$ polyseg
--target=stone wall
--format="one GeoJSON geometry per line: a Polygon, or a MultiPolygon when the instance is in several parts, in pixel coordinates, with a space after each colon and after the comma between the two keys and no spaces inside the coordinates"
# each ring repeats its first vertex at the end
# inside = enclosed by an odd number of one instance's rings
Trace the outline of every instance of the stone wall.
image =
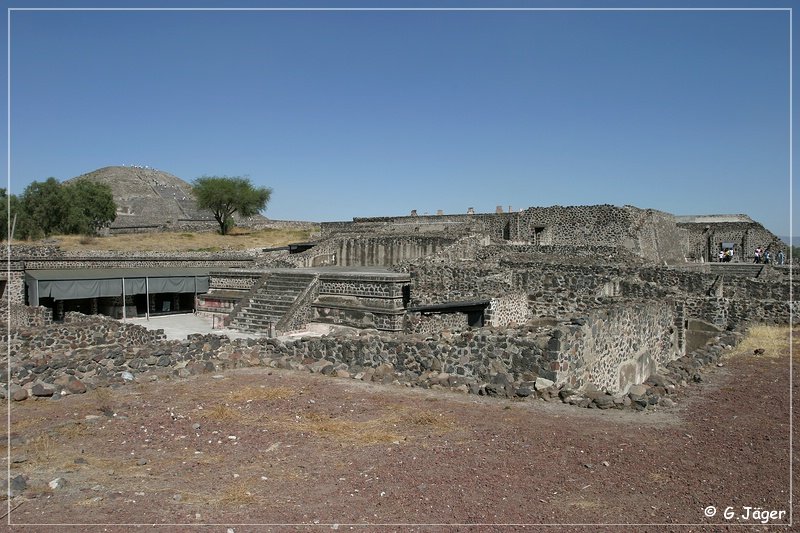
{"type": "Polygon", "coordinates": [[[31,357],[49,353],[106,345],[121,347],[138,346],[162,341],[166,338],[162,330],[152,331],[140,326],[97,315],[88,316],[77,313],[67,312],[62,323],[48,323],[44,328],[40,327],[18,330],[16,337],[18,341],[17,350],[12,350],[11,356],[20,355],[31,357]]]}
{"type": "Polygon", "coordinates": [[[468,329],[468,325],[467,314],[458,312],[448,313],[434,313],[408,312],[405,316],[404,332],[408,333],[423,334],[427,335],[447,331],[462,331],[468,329]]]}
{"type": "Polygon", "coordinates": [[[4,325],[10,323],[11,328],[41,328],[52,323],[53,319],[53,313],[51,309],[42,306],[38,307],[32,307],[19,303],[11,303],[9,312],[9,304],[6,298],[0,299],[0,324],[4,325]]]}
{"type": "Polygon", "coordinates": [[[372,328],[391,331],[401,331],[407,303],[407,296],[410,279],[408,275],[397,273],[349,272],[332,272],[320,274],[317,298],[311,305],[311,321],[360,328],[372,328]]]}
{"type": "Polygon", "coordinates": [[[235,271],[213,271],[209,272],[209,289],[249,291],[264,274],[260,271],[247,270],[235,271]]]}
{"type": "Polygon", "coordinates": [[[532,310],[528,304],[528,295],[523,292],[505,294],[492,299],[485,315],[485,323],[494,327],[511,327],[526,323],[533,315],[532,310]]]}
{"type": "Polygon", "coordinates": [[[551,364],[551,369],[556,371],[555,380],[560,383],[565,381],[570,387],[583,388],[590,383],[599,389],[624,394],[631,385],[641,383],[660,366],[682,355],[679,349],[675,328],[676,316],[673,301],[656,302],[626,302],[591,311],[585,320],[561,330],[564,334],[547,348],[552,351],[558,351],[558,356],[551,364]]]}
{"type": "Polygon", "coordinates": [[[447,238],[439,236],[361,236],[353,238],[335,238],[334,251],[336,259],[335,264],[339,266],[365,266],[388,267],[404,261],[420,258],[434,254],[455,242],[455,238],[447,238]]]}
{"type": "Polygon", "coordinates": [[[252,266],[253,258],[241,255],[237,256],[217,256],[201,253],[186,256],[166,255],[157,256],[149,254],[143,255],[136,253],[130,253],[129,255],[123,254],[112,256],[104,255],[71,257],[67,256],[56,257],[51,259],[30,259],[25,261],[25,268],[33,270],[44,269],[81,269],[104,268],[191,268],[195,267],[242,268],[252,266]]]}
{"type": "Polygon", "coordinates": [[[687,238],[687,254],[694,259],[708,261],[716,261],[721,242],[735,243],[735,260],[747,262],[753,262],[755,247],[769,248],[774,256],[781,248],[788,257],[788,246],[760,224],[754,222],[747,217],[742,217],[746,220],[715,222],[712,218],[706,221],[694,222],[678,222],[679,227],[686,230],[687,238]]]}
{"type": "MultiPolygon", "coordinates": [[[[666,361],[673,355],[671,323],[674,318],[666,304],[627,302],[611,309],[555,326],[536,326],[499,330],[484,328],[452,332],[442,329],[416,334],[363,333],[359,335],[334,335],[291,340],[265,339],[232,341],[224,337],[192,335],[185,341],[165,341],[162,330],[149,331],[142,327],[97,316],[68,315],[64,323],[35,331],[21,331],[12,341],[12,382],[22,384],[40,380],[50,383],[66,372],[76,379],[100,378],[105,382],[120,382],[157,367],[195,368],[185,373],[240,366],[269,365],[277,359],[308,365],[321,360],[346,367],[351,372],[372,372],[383,367],[391,368],[391,377],[416,382],[424,375],[443,373],[465,385],[481,386],[488,383],[500,386],[533,381],[540,377],[571,386],[592,385],[614,391],[623,390],[633,380],[639,379],[655,363],[666,361]]],[[[420,323],[421,330],[430,330],[437,320],[440,328],[453,318],[439,315],[427,324],[420,323]]]]}

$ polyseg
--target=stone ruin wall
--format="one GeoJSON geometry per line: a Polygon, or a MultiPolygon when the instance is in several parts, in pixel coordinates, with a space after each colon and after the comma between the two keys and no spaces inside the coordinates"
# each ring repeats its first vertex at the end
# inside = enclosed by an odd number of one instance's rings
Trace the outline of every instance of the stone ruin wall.
{"type": "Polygon", "coordinates": [[[674,302],[668,301],[652,302],[627,302],[590,311],[581,326],[569,326],[566,333],[557,340],[560,347],[557,363],[559,371],[558,380],[576,388],[582,388],[591,384],[602,390],[625,393],[631,385],[642,383],[661,366],[684,354],[678,342],[676,323],[682,321],[676,315],[674,302]]]}
{"type": "Polygon", "coordinates": [[[349,238],[341,237],[335,239],[334,249],[336,265],[348,267],[353,266],[364,266],[389,267],[401,262],[421,258],[435,254],[455,242],[455,239],[438,236],[361,236],[349,238]]]}
{"type": "Polygon", "coordinates": [[[534,316],[534,314],[528,302],[528,295],[522,291],[515,293],[508,293],[491,299],[490,304],[485,314],[486,325],[494,327],[514,327],[524,324],[534,316]]]}
{"type": "Polygon", "coordinates": [[[31,307],[21,303],[11,303],[9,312],[9,304],[7,299],[4,298],[0,300],[0,328],[8,325],[12,328],[40,328],[45,327],[53,322],[53,313],[51,309],[42,306],[36,307],[31,307]]]}
{"type": "Polygon", "coordinates": [[[760,224],[753,222],[719,222],[695,223],[679,222],[678,226],[686,231],[687,235],[686,240],[687,254],[691,259],[709,261],[716,261],[718,248],[722,242],[731,242],[736,244],[735,260],[745,262],[753,262],[755,248],[759,246],[763,248],[769,247],[774,256],[781,248],[788,258],[788,246],[760,224]],[[710,257],[706,254],[709,246],[710,239],[710,257]]]}
{"type": "Polygon", "coordinates": [[[716,274],[705,273],[658,267],[631,268],[624,266],[598,265],[517,264],[481,265],[467,262],[455,264],[421,264],[408,267],[412,277],[412,301],[415,305],[497,298],[506,295],[524,293],[528,295],[528,309],[532,317],[569,318],[612,303],[615,298],[653,300],[670,297],[694,302],[688,308],[690,317],[718,323],[720,315],[727,317],[726,327],[758,321],[760,316],[768,323],[789,323],[789,281],[773,282],[727,276],[720,280],[716,274]],[[718,282],[721,286],[721,295],[709,294],[718,282]]]}
{"type": "Polygon", "coordinates": [[[631,309],[592,316],[581,324],[496,331],[489,328],[470,330],[458,333],[402,334],[364,333],[357,336],[333,336],[302,338],[297,340],[253,339],[233,341],[224,337],[192,335],[187,341],[165,341],[162,330],[148,331],[144,327],[97,316],[69,314],[65,323],[23,333],[16,338],[12,351],[12,382],[22,384],[38,379],[50,383],[66,372],[81,380],[100,377],[108,383],[124,381],[123,372],[139,374],[156,366],[184,368],[191,363],[211,363],[211,369],[270,364],[271,360],[282,358],[302,362],[324,359],[356,371],[390,365],[393,372],[413,381],[426,371],[440,371],[478,383],[491,382],[499,374],[512,381],[545,377],[559,383],[578,383],[590,376],[599,384],[608,383],[611,391],[619,384],[619,370],[611,365],[597,364],[590,360],[572,361],[571,356],[599,344],[609,331],[626,338],[613,346],[622,350],[653,350],[652,358],[663,357],[662,345],[653,343],[653,339],[663,339],[668,333],[666,316],[667,310],[653,308],[651,303],[647,313],[631,309]]]}
{"type": "Polygon", "coordinates": [[[101,346],[129,347],[161,342],[166,338],[162,330],[148,330],[141,326],[120,321],[100,315],[89,316],[78,313],[67,312],[62,322],[55,323],[47,321],[37,327],[18,329],[12,337],[10,353],[12,357],[34,358],[43,357],[64,352],[101,346]]]}
{"type": "Polygon", "coordinates": [[[446,331],[462,331],[468,329],[468,324],[467,315],[459,312],[447,313],[434,313],[408,312],[405,316],[403,330],[407,333],[429,335],[446,331]]]}
{"type": "Polygon", "coordinates": [[[335,272],[320,274],[316,299],[311,304],[311,321],[316,322],[362,328],[373,328],[386,331],[402,331],[404,325],[405,305],[403,288],[409,284],[409,278],[395,274],[387,275],[368,273],[361,274],[335,272]]]}
{"type": "Polygon", "coordinates": [[[676,263],[685,261],[686,230],[677,226],[673,215],[654,210],[644,210],[629,206],[596,205],[592,206],[570,206],[532,207],[519,212],[508,213],[364,218],[354,218],[352,222],[327,222],[321,224],[322,236],[331,236],[337,234],[378,235],[435,233],[439,235],[457,238],[469,234],[484,235],[497,242],[526,243],[577,248],[591,246],[618,248],[623,247],[640,256],[652,261],[676,263]]]}

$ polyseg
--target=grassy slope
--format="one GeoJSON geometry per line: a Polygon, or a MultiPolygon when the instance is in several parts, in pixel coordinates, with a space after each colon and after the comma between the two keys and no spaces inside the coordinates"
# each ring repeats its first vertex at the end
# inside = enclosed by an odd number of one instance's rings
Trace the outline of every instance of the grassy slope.
{"type": "Polygon", "coordinates": [[[95,250],[122,251],[204,251],[241,250],[282,246],[292,243],[309,241],[315,230],[293,229],[267,229],[250,232],[243,231],[224,236],[214,232],[192,233],[153,233],[125,234],[92,238],[76,235],[59,236],[51,237],[47,242],[57,241],[61,248],[68,251],[95,250]]]}

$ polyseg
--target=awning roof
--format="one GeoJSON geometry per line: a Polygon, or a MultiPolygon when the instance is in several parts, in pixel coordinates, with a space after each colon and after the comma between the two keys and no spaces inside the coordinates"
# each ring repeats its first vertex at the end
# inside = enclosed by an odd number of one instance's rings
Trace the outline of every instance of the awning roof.
{"type": "Polygon", "coordinates": [[[28,299],[31,306],[38,306],[40,298],[49,297],[55,300],[63,300],[143,294],[174,293],[204,293],[208,291],[209,281],[209,272],[213,270],[218,271],[217,267],[194,267],[190,268],[117,268],[26,270],[26,284],[28,288],[28,299]]]}
{"type": "Polygon", "coordinates": [[[155,268],[97,268],[75,269],[57,269],[25,270],[26,277],[42,281],[49,280],[74,280],[97,279],[144,278],[202,276],[208,276],[210,271],[224,271],[228,269],[216,267],[190,267],[186,268],[168,267],[159,267],[155,268]]]}

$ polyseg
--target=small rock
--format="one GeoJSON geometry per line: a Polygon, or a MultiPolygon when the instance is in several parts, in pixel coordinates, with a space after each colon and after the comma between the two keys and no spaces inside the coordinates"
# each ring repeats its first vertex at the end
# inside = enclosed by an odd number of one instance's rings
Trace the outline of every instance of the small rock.
{"type": "Polygon", "coordinates": [[[147,464],[148,464],[148,462],[147,460],[142,458],[142,459],[137,460],[137,463],[135,463],[139,466],[143,466],[147,464]]]}
{"type": "Polygon", "coordinates": [[[192,429],[196,431],[197,430],[199,430],[201,426],[200,425],[199,423],[195,423],[192,425],[192,429]]]}
{"type": "Polygon", "coordinates": [[[658,405],[659,405],[666,408],[674,407],[675,406],[675,402],[669,398],[665,397],[663,397],[659,400],[658,405]]]}
{"type": "Polygon", "coordinates": [[[541,377],[537,377],[534,387],[536,391],[541,391],[550,387],[555,383],[550,380],[541,377]]]}
{"type": "Polygon", "coordinates": [[[55,490],[63,488],[67,485],[67,481],[64,478],[58,477],[49,482],[48,485],[51,489],[55,490]]]}
{"type": "Polygon", "coordinates": [[[26,389],[12,384],[11,389],[11,399],[18,402],[26,400],[28,397],[28,390],[26,389]]]}
{"type": "Polygon", "coordinates": [[[134,375],[129,372],[125,371],[120,374],[121,378],[125,381],[134,381],[134,375]]]}
{"type": "Polygon", "coordinates": [[[17,496],[27,489],[27,478],[22,474],[10,478],[10,484],[8,479],[3,479],[2,482],[3,490],[8,496],[12,498],[17,496]]]}
{"type": "Polygon", "coordinates": [[[36,383],[31,389],[31,395],[38,397],[52,397],[56,391],[55,386],[49,384],[43,383],[36,383]]]}
{"type": "Polygon", "coordinates": [[[76,378],[71,376],[66,385],[65,390],[72,394],[82,394],[86,392],[87,388],[85,384],[76,378]]]}

